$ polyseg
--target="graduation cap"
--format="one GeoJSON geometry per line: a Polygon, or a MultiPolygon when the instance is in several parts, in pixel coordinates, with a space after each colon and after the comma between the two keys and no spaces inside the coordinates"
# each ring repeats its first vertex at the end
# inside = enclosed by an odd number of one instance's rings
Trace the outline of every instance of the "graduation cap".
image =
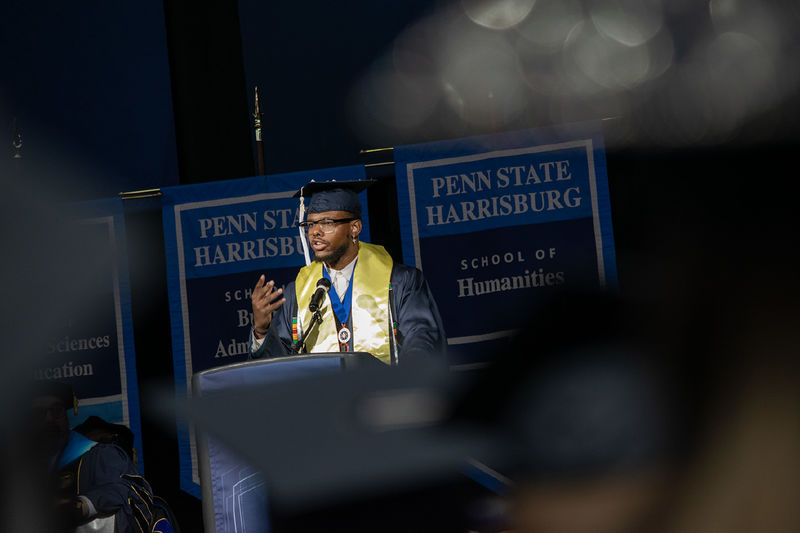
{"type": "Polygon", "coordinates": [[[358,194],[377,181],[373,179],[367,180],[335,181],[320,182],[311,181],[295,193],[294,197],[299,197],[307,213],[317,213],[329,211],[346,211],[360,218],[362,209],[358,194]]]}
{"type": "MultiPolygon", "coordinates": [[[[317,182],[312,180],[295,193],[293,197],[300,198],[299,223],[304,223],[306,213],[319,213],[331,211],[344,211],[352,214],[357,218],[361,218],[362,208],[358,194],[377,181],[373,179],[359,180],[317,182]]],[[[300,238],[302,243],[306,265],[312,264],[305,232],[298,226],[300,238]]]]}

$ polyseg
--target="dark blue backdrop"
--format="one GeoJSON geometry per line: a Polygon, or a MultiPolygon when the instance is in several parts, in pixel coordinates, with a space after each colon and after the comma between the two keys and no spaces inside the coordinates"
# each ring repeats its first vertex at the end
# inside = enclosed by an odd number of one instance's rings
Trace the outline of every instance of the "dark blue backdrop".
{"type": "Polygon", "coordinates": [[[0,139],[5,149],[11,136],[11,124],[15,117],[23,136],[23,153],[28,175],[37,175],[79,199],[110,197],[124,191],[178,184],[178,179],[163,3],[159,1],[66,3],[49,0],[26,1],[10,0],[0,10],[0,48],[3,52],[3,70],[0,88],[0,139]]]}

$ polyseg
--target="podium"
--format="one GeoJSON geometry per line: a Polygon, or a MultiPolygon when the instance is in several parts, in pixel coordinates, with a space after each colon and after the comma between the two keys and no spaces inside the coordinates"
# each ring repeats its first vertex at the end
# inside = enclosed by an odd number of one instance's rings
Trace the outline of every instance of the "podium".
{"type": "MultiPolygon", "coordinates": [[[[197,454],[201,488],[204,529],[206,533],[241,533],[269,531],[267,488],[259,472],[236,456],[214,439],[199,431],[197,435],[197,454]]],[[[229,392],[238,388],[258,386],[334,372],[342,372],[351,369],[384,365],[367,352],[327,352],[313,354],[257,360],[223,366],[195,373],[192,379],[193,397],[211,396],[216,392],[229,392]]]]}

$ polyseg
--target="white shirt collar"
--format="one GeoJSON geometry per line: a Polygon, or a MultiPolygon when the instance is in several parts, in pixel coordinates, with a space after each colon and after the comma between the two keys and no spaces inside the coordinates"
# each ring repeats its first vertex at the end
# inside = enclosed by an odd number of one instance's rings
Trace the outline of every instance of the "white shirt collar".
{"type": "Polygon", "coordinates": [[[357,258],[357,255],[353,260],[340,270],[335,270],[326,265],[325,265],[327,269],[335,290],[340,299],[344,298],[350,283],[357,258]]]}
{"type": "Polygon", "coordinates": [[[327,269],[330,276],[333,277],[335,273],[340,273],[344,275],[348,280],[351,278],[355,265],[358,256],[356,255],[353,260],[340,270],[336,270],[327,265],[325,265],[327,269]]]}

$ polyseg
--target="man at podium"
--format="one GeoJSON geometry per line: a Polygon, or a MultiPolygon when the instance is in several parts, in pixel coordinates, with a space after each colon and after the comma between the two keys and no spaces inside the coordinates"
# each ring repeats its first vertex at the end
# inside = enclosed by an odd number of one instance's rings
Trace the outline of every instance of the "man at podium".
{"type": "Polygon", "coordinates": [[[300,198],[300,231],[304,245],[313,250],[314,262],[306,255],[307,266],[301,268],[294,282],[287,284],[285,291],[261,274],[252,293],[253,325],[250,342],[252,358],[275,357],[303,353],[350,351],[367,352],[386,364],[394,364],[416,357],[443,356],[446,342],[438,309],[421,270],[395,262],[382,246],[360,242],[362,206],[357,195],[372,181],[310,182],[294,195],[300,198]]]}

